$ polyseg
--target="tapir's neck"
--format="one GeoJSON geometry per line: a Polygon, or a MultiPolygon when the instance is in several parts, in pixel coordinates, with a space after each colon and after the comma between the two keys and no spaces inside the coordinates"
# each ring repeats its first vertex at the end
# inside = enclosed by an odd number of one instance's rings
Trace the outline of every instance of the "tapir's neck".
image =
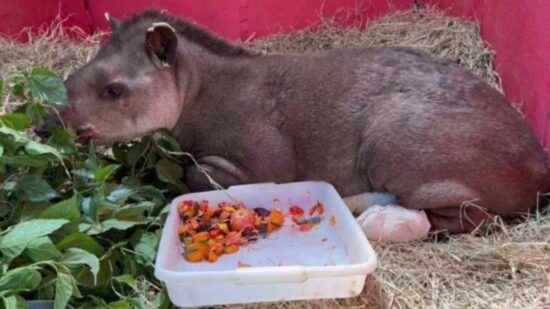
{"type": "Polygon", "coordinates": [[[180,46],[175,63],[175,73],[177,89],[179,89],[178,94],[179,94],[177,111],[179,115],[178,119],[171,129],[174,136],[179,139],[182,133],[184,123],[182,117],[185,106],[192,104],[196,101],[200,88],[201,82],[200,63],[193,60],[200,59],[196,54],[196,52],[180,46]]]}
{"type": "Polygon", "coordinates": [[[207,92],[211,92],[211,88],[223,83],[224,85],[233,76],[237,76],[242,74],[242,67],[243,59],[237,58],[231,58],[215,55],[198,46],[191,46],[180,43],[176,60],[176,81],[180,96],[178,109],[180,117],[172,129],[172,133],[180,141],[185,124],[183,119],[185,116],[185,111],[190,109],[194,104],[200,104],[199,99],[201,93],[207,92]]]}

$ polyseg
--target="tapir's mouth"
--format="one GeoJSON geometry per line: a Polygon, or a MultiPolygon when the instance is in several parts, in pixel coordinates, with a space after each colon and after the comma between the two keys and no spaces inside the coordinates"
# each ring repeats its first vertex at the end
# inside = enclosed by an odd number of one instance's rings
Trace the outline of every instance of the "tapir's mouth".
{"type": "Polygon", "coordinates": [[[98,137],[98,133],[94,126],[90,124],[85,124],[87,125],[80,126],[77,130],[77,137],[78,135],[77,141],[78,143],[85,144],[89,143],[92,139],[94,139],[98,137]]]}

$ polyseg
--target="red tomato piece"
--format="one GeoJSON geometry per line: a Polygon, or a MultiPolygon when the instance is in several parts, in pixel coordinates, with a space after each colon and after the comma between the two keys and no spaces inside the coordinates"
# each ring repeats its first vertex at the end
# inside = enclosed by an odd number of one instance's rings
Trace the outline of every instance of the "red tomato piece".
{"type": "Polygon", "coordinates": [[[294,216],[299,216],[304,214],[304,210],[300,207],[296,205],[294,205],[289,208],[289,210],[291,215],[294,216]]]}

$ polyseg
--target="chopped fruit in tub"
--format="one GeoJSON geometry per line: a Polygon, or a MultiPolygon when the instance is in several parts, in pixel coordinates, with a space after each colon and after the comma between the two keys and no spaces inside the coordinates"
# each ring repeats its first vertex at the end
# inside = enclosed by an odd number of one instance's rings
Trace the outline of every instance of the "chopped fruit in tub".
{"type": "Polygon", "coordinates": [[[230,221],[230,226],[233,231],[239,231],[248,227],[253,227],[255,222],[255,216],[254,212],[251,211],[246,209],[239,209],[237,210],[231,214],[230,221]]]}
{"type": "Polygon", "coordinates": [[[194,234],[193,237],[192,237],[195,242],[198,242],[208,240],[209,236],[209,233],[207,232],[201,232],[194,234]]]}
{"type": "Polygon", "coordinates": [[[315,226],[319,224],[322,220],[322,216],[324,213],[324,205],[318,201],[317,204],[312,207],[307,213],[308,213],[310,217],[306,219],[305,212],[301,207],[294,205],[289,208],[289,211],[292,218],[293,223],[297,225],[300,231],[305,232],[309,231],[315,226]]]}
{"type": "Polygon", "coordinates": [[[212,263],[216,262],[218,258],[218,253],[217,255],[214,251],[210,251],[208,255],[208,262],[212,263]]]}
{"type": "Polygon", "coordinates": [[[282,226],[284,223],[284,217],[282,213],[278,210],[273,210],[269,216],[270,223],[271,223],[276,226],[282,226]]]}
{"type": "Polygon", "coordinates": [[[322,215],[324,212],[324,205],[322,203],[318,202],[314,207],[310,209],[309,214],[311,216],[312,216],[316,213],[320,215],[322,215]]]}
{"type": "Polygon", "coordinates": [[[211,263],[216,262],[221,255],[236,253],[241,246],[257,241],[260,234],[266,236],[281,227],[284,223],[284,215],[278,210],[269,210],[262,208],[249,209],[243,204],[219,203],[217,207],[213,206],[207,200],[201,201],[182,201],[177,208],[182,222],[178,227],[178,233],[184,251],[183,256],[188,262],[196,262],[207,261],[211,263]]]}
{"type": "Polygon", "coordinates": [[[184,254],[185,259],[190,262],[198,262],[202,261],[204,257],[203,257],[202,253],[196,250],[194,251],[186,251],[184,254]]]}
{"type": "Polygon", "coordinates": [[[224,247],[223,252],[227,254],[229,254],[237,252],[239,250],[239,246],[234,244],[235,245],[231,245],[224,247]]]}
{"type": "Polygon", "coordinates": [[[300,216],[304,214],[304,210],[301,207],[294,205],[289,208],[289,210],[291,215],[294,216],[300,216]]]}

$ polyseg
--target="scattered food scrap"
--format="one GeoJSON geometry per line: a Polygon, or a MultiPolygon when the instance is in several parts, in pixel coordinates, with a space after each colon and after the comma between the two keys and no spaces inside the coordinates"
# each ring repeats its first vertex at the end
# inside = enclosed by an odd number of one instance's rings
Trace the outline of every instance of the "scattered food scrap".
{"type": "Polygon", "coordinates": [[[235,204],[219,203],[217,207],[212,206],[208,201],[194,201],[189,200],[181,202],[178,206],[178,211],[182,222],[178,229],[178,233],[184,249],[184,258],[190,262],[200,262],[205,260],[211,263],[215,263],[220,255],[236,253],[240,246],[257,241],[259,237],[264,237],[280,228],[284,223],[284,217],[281,211],[262,208],[249,209],[242,203],[235,204]]]}
{"type": "Polygon", "coordinates": [[[336,217],[333,215],[332,215],[329,220],[330,225],[334,227],[336,224],[336,217]]]}
{"type": "Polygon", "coordinates": [[[237,265],[237,268],[242,268],[253,267],[250,264],[242,263],[240,260],[237,265]]]}

